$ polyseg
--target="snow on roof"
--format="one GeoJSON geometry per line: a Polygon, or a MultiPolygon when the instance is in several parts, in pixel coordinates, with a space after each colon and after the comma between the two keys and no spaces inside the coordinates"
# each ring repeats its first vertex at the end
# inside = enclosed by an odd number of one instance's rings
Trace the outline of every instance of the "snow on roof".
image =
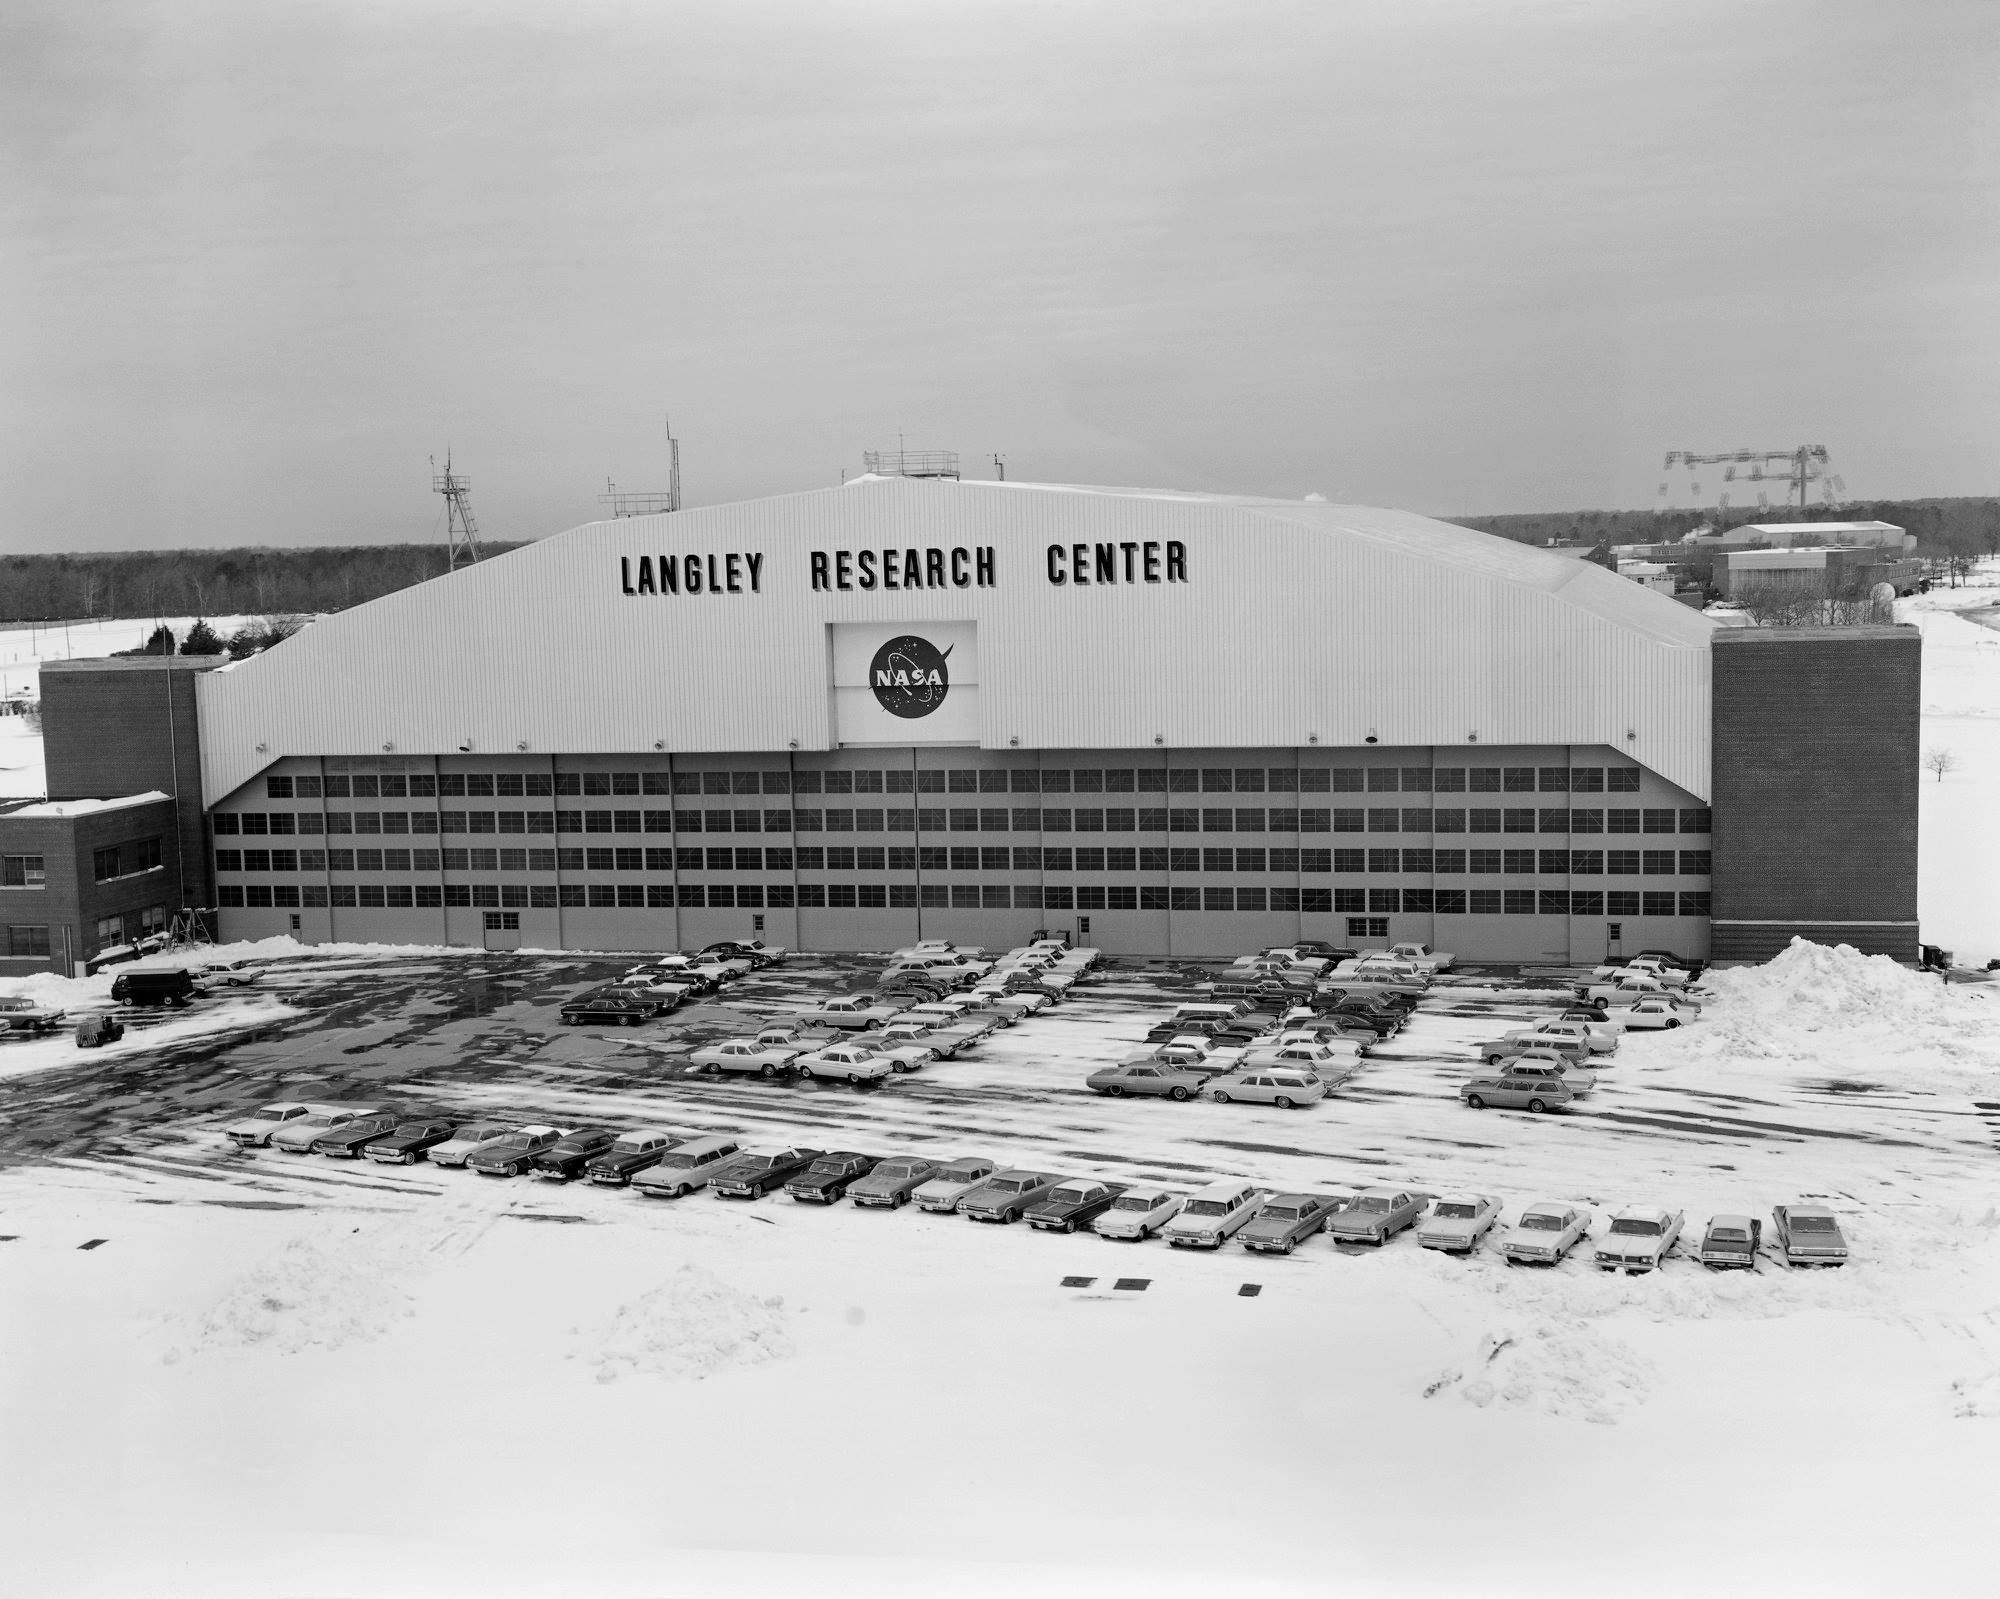
{"type": "Polygon", "coordinates": [[[155,789],[141,794],[109,799],[83,799],[43,802],[18,808],[6,814],[11,818],[73,818],[168,800],[172,797],[155,789]]]}

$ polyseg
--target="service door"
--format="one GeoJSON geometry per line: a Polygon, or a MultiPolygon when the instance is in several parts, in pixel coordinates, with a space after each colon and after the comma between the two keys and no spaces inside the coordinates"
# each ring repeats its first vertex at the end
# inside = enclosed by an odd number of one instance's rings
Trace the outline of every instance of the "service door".
{"type": "Polygon", "coordinates": [[[521,946],[520,915],[518,911],[486,911],[483,917],[483,944],[487,950],[506,950],[517,949],[521,946]]]}

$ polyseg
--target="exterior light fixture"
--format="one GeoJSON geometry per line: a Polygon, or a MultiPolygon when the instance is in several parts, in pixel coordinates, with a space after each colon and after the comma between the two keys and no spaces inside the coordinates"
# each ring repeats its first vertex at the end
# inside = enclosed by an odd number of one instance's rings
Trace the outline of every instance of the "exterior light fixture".
{"type": "Polygon", "coordinates": [[[526,752],[530,746],[527,740],[519,740],[516,746],[518,752],[526,752]]]}
{"type": "Polygon", "coordinates": [[[382,750],[386,753],[393,751],[394,747],[393,742],[385,742],[382,746],[382,750]]]}
{"type": "Polygon", "coordinates": [[[1009,743],[1011,747],[1018,747],[1020,742],[1018,735],[1010,736],[1009,743]]]}
{"type": "Polygon", "coordinates": [[[1636,740],[1636,730],[1628,729],[1626,733],[1626,737],[1628,741],[1636,740]]]}
{"type": "Polygon", "coordinates": [[[459,752],[463,753],[470,752],[473,746],[469,736],[457,746],[459,752]]]}
{"type": "Polygon", "coordinates": [[[1371,728],[1365,738],[1364,742],[1371,745],[1375,744],[1379,741],[1375,730],[1371,728]]]}
{"type": "Polygon", "coordinates": [[[799,748],[799,742],[795,737],[787,742],[790,749],[795,750],[799,748]]]}
{"type": "Polygon", "coordinates": [[[1155,734],[1153,741],[1156,746],[1164,744],[1164,739],[1162,735],[1155,734]]]}
{"type": "Polygon", "coordinates": [[[257,753],[264,753],[268,752],[268,744],[260,741],[255,747],[257,753]]]}
{"type": "Polygon", "coordinates": [[[1315,733],[1309,735],[1308,743],[1316,746],[1319,742],[1318,735],[1315,733]]]}
{"type": "Polygon", "coordinates": [[[666,743],[662,738],[654,741],[653,747],[655,751],[664,751],[666,747],[666,743]]]}

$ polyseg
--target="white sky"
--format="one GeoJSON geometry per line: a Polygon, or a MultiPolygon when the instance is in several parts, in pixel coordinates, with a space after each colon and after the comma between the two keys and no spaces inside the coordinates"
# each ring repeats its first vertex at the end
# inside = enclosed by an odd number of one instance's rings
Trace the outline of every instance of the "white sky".
{"type": "Polygon", "coordinates": [[[427,458],[451,445],[489,537],[530,538],[593,518],[606,474],[635,489],[664,482],[660,417],[674,415],[690,504],[832,484],[871,447],[955,447],[983,475],[997,449],[1014,477],[1326,496],[1445,514],[1653,503],[1663,451],[1825,443],[1856,496],[1989,493],[1999,418],[1999,5],[1973,4],[753,4],[174,4],[16,0],[0,12],[0,549],[426,539],[439,524],[427,458]]]}

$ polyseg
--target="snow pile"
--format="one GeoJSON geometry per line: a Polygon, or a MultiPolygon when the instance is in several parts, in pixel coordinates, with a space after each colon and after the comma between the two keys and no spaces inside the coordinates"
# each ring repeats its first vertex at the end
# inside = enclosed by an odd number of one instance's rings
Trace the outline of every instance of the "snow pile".
{"type": "Polygon", "coordinates": [[[273,1259],[244,1275],[215,1301],[184,1319],[163,1358],[168,1364],[196,1355],[252,1349],[294,1354],[310,1348],[330,1349],[379,1337],[413,1312],[413,1299],[377,1256],[381,1240],[362,1233],[323,1238],[299,1236],[286,1243],[273,1259]]]}
{"type": "Polygon", "coordinates": [[[1614,1424],[1627,1407],[1643,1401],[1652,1380],[1652,1366],[1630,1348],[1581,1318],[1565,1316],[1486,1333],[1463,1367],[1448,1369],[1423,1391],[1426,1399],[1449,1393],[1478,1408],[1526,1409],[1561,1417],[1577,1417],[1597,1424],[1614,1424]]]}
{"type": "Polygon", "coordinates": [[[1952,1409],[1954,1416],[1964,1419],[2000,1419],[2000,1367],[1996,1367],[1982,1375],[1957,1379],[1951,1383],[1952,1409]]]}
{"type": "Polygon", "coordinates": [[[700,1379],[732,1367],[756,1365],[789,1357],[794,1351],[782,1297],[758,1299],[733,1288],[701,1266],[688,1262],[664,1285],[620,1307],[602,1341],[590,1357],[600,1384],[637,1374],[700,1379]]]}

